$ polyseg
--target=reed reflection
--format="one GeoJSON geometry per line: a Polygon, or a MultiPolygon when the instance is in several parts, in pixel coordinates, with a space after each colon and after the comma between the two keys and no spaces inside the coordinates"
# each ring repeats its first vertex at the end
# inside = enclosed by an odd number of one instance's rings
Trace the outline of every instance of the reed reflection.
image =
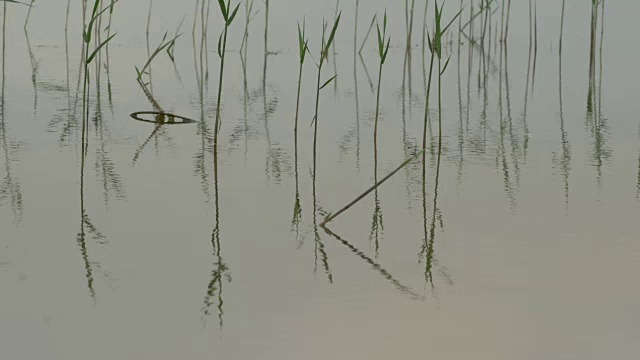
{"type": "Polygon", "coordinates": [[[85,42],[83,42],[78,68],[78,74],[75,89],[75,95],[72,95],[71,84],[71,69],[69,51],[69,35],[68,29],[70,9],[70,0],[67,3],[66,13],[65,30],[64,29],[65,39],[65,60],[66,82],[65,88],[67,103],[67,107],[61,111],[57,112],[48,126],[49,132],[59,132],[58,142],[60,146],[69,145],[75,140],[77,142],[77,138],[74,139],[78,128],[78,105],[81,100],[81,93],[80,89],[82,77],[84,49],[85,42]]]}
{"type": "MultiPolygon", "coordinates": [[[[374,191],[374,206],[371,229],[369,235],[369,241],[373,242],[376,259],[379,255],[380,243],[384,234],[384,225],[382,208],[380,199],[378,193],[378,188],[376,187],[374,191]]],[[[374,135],[374,184],[378,184],[378,159],[377,136],[374,135]]]]}
{"type": "MultiPolygon", "coordinates": [[[[461,73],[461,52],[462,40],[460,37],[457,42],[457,84],[458,106],[459,113],[458,130],[457,138],[458,142],[458,160],[457,183],[458,187],[461,185],[463,177],[463,170],[465,153],[465,128],[463,118],[463,101],[462,96],[461,73]]],[[[462,30],[462,19],[461,15],[458,19],[458,34],[461,34],[462,30]]],[[[462,0],[461,1],[460,5],[462,9],[463,4],[462,0]]]]}
{"type": "Polygon", "coordinates": [[[559,112],[560,126],[561,154],[555,154],[563,183],[565,206],[565,211],[568,211],[569,207],[570,191],[569,193],[570,185],[571,161],[572,160],[571,151],[571,145],[568,138],[568,134],[565,128],[563,98],[563,78],[562,74],[563,66],[563,58],[562,54],[563,46],[564,19],[565,9],[565,0],[563,0],[562,4],[559,48],[559,72],[558,76],[559,98],[559,112]]]}
{"type": "Polygon", "coordinates": [[[311,176],[312,180],[313,213],[314,252],[314,273],[316,273],[318,268],[318,262],[320,261],[327,279],[329,283],[333,284],[333,275],[330,268],[328,254],[326,250],[326,247],[320,235],[319,228],[318,215],[324,218],[327,214],[320,206],[317,199],[317,190],[316,186],[317,174],[317,149],[314,145],[313,152],[313,167],[311,176]]]}
{"type": "Polygon", "coordinates": [[[36,57],[31,45],[28,31],[25,24],[24,33],[31,65],[32,72],[31,79],[32,86],[34,93],[34,104],[33,102],[34,119],[38,118],[37,117],[38,95],[38,82],[39,62],[36,57]]]}
{"type": "Polygon", "coordinates": [[[208,51],[208,45],[206,40],[207,26],[205,17],[206,11],[205,2],[197,0],[194,18],[194,24],[192,30],[192,41],[194,68],[197,86],[197,100],[199,115],[199,120],[197,124],[197,134],[199,137],[199,147],[197,153],[193,156],[194,162],[194,175],[198,177],[207,201],[211,199],[211,195],[210,184],[212,183],[208,166],[207,154],[213,153],[214,136],[208,122],[205,118],[205,114],[213,109],[212,105],[208,110],[206,100],[208,97],[208,64],[205,59],[205,55],[208,51]],[[199,39],[197,35],[198,9],[200,10],[200,28],[199,39]]]}
{"type": "MultiPolygon", "coordinates": [[[[86,170],[88,158],[88,151],[90,143],[90,126],[92,122],[97,133],[99,133],[98,126],[102,123],[100,102],[99,100],[101,96],[100,91],[99,81],[96,81],[96,112],[92,121],[90,121],[90,99],[83,97],[82,101],[85,103],[86,109],[83,113],[82,120],[80,157],[80,183],[79,187],[80,211],[80,221],[79,230],[76,236],[76,241],[78,245],[83,262],[87,289],[91,298],[96,302],[95,277],[95,272],[100,270],[100,264],[90,256],[89,245],[89,239],[98,244],[107,244],[107,237],[100,231],[91,218],[87,209],[87,205],[85,193],[86,181],[86,170]]],[[[99,79],[100,67],[97,66],[94,78],[99,79]]],[[[85,71],[89,72],[90,68],[86,66],[85,71]]]]}
{"type": "Polygon", "coordinates": [[[222,254],[221,243],[220,201],[218,169],[218,151],[214,146],[214,201],[215,211],[214,226],[212,231],[211,240],[213,262],[213,266],[207,287],[202,310],[204,317],[208,317],[213,313],[217,313],[218,325],[222,328],[224,323],[223,319],[224,315],[224,307],[223,286],[227,283],[231,283],[232,280],[229,267],[224,261],[222,254]],[[216,308],[212,312],[214,306],[216,308]]]}
{"type": "Polygon", "coordinates": [[[589,82],[587,98],[587,106],[586,123],[592,137],[591,161],[596,170],[596,183],[600,191],[602,184],[603,167],[611,158],[613,153],[608,143],[609,132],[609,127],[606,116],[603,115],[601,100],[603,69],[602,62],[603,56],[602,52],[604,33],[604,2],[596,2],[594,1],[592,5],[591,20],[590,43],[590,49],[589,82]],[[597,54],[598,18],[599,13],[601,15],[600,34],[601,40],[599,58],[597,54]],[[599,64],[599,78],[597,72],[598,62],[599,64]]]}
{"type": "Polygon", "coordinates": [[[6,98],[6,64],[7,60],[6,53],[6,46],[7,6],[4,2],[2,33],[2,80],[0,94],[0,143],[3,153],[5,174],[0,185],[0,207],[8,200],[13,214],[14,222],[17,223],[21,222],[23,215],[23,197],[19,178],[16,176],[12,165],[15,161],[15,154],[20,151],[20,145],[11,140],[6,122],[6,107],[7,103],[6,98]]]}
{"type": "Polygon", "coordinates": [[[102,101],[101,70],[103,67],[103,61],[100,53],[96,58],[96,72],[95,81],[96,89],[95,112],[93,118],[95,133],[97,142],[94,167],[96,175],[102,186],[103,198],[105,206],[108,206],[109,201],[112,196],[121,199],[125,197],[125,188],[123,178],[117,171],[115,162],[112,158],[110,154],[109,146],[113,141],[111,134],[103,116],[102,101]]]}
{"type": "Polygon", "coordinates": [[[368,256],[362,251],[349,242],[325,227],[323,227],[324,231],[330,236],[337,240],[338,242],[347,247],[350,251],[369,265],[374,270],[379,273],[382,277],[393,285],[398,291],[414,300],[424,300],[424,297],[408,286],[404,285],[398,280],[387,270],[373,259],[368,256]]]}

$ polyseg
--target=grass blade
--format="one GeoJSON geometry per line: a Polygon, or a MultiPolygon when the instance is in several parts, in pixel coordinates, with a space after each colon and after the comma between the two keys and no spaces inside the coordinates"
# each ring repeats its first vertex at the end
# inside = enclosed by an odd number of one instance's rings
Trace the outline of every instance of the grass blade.
{"type": "Polygon", "coordinates": [[[91,62],[98,53],[102,47],[103,47],[116,35],[115,33],[112,35],[107,39],[96,47],[95,49],[87,59],[86,62],[86,64],[90,64],[91,62]]]}
{"type": "Polygon", "coordinates": [[[330,48],[335,36],[341,17],[341,11],[340,13],[336,19],[336,20],[333,27],[329,37],[324,51],[325,57],[327,56],[329,48],[330,48]]]}
{"type": "Polygon", "coordinates": [[[325,82],[319,89],[321,90],[328,85],[335,79],[336,79],[338,75],[336,75],[334,76],[325,82]]]}
{"type": "Polygon", "coordinates": [[[240,6],[240,4],[238,4],[234,10],[231,16],[227,22],[227,26],[231,25],[231,24],[234,19],[235,18],[240,6]]]}
{"type": "Polygon", "coordinates": [[[219,4],[224,20],[227,21],[228,17],[228,14],[226,6],[224,2],[224,0],[218,0],[219,4]]]}

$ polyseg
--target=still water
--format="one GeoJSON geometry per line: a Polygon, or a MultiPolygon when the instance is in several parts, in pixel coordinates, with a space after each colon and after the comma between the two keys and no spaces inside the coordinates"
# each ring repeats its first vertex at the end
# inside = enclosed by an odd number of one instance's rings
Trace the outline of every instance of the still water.
{"type": "MultiPolygon", "coordinates": [[[[566,2],[562,52],[559,46],[561,1],[537,0],[537,46],[530,46],[529,3],[512,1],[507,47],[499,44],[502,8],[496,5],[485,29],[476,17],[474,39],[485,33],[485,48],[457,32],[470,19],[470,4],[466,0],[461,23],[454,22],[443,51],[451,60],[442,79],[442,147],[438,150],[437,87],[433,85],[424,169],[420,156],[363,200],[323,228],[319,226],[327,213],[337,211],[421,148],[425,108],[425,84],[431,54],[421,44],[425,1],[416,1],[411,51],[406,51],[407,30],[404,1],[361,0],[356,24],[355,1],[341,1],[342,19],[322,79],[338,74],[337,80],[321,91],[315,166],[312,122],[315,104],[316,67],[309,58],[303,72],[297,147],[294,136],[298,65],[296,22],[305,17],[312,55],[317,59],[322,17],[334,21],[335,1],[271,0],[267,23],[265,2],[255,1],[246,46],[240,53],[246,18],[244,6],[229,30],[221,108],[222,125],[216,153],[213,142],[219,80],[217,41],[224,22],[214,1],[205,38],[202,34],[200,7],[195,1],[152,1],[125,1],[116,4],[110,31],[117,34],[92,68],[86,140],[82,138],[81,2],[73,2],[65,33],[66,1],[35,2],[26,32],[23,27],[28,7],[9,3],[4,14],[0,143],[0,359],[387,359],[391,357],[449,359],[632,359],[640,355],[640,291],[636,283],[640,267],[640,122],[637,91],[640,44],[630,39],[629,27],[640,6],[632,1],[607,2],[598,14],[594,57],[590,51],[591,4],[587,1],[566,2]],[[154,108],[136,80],[135,66],[142,67],[165,33],[174,34],[185,17],[174,51],[175,65],[163,51],[152,63],[147,82],[153,97],[166,111],[198,121],[192,124],[158,125],[133,120],[129,114],[154,108]],[[375,12],[381,15],[387,7],[392,47],[383,71],[377,149],[372,145],[378,66],[375,29],[359,57],[358,50],[375,12]]],[[[460,5],[450,0],[443,18],[451,19],[460,5]]],[[[432,29],[432,7],[427,18],[432,29]]]]}

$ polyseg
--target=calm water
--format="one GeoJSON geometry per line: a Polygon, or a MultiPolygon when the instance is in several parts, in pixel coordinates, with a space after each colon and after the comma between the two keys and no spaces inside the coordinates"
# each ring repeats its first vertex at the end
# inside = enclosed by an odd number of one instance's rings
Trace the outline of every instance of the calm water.
{"type": "MultiPolygon", "coordinates": [[[[338,81],[322,90],[316,168],[313,164],[313,117],[316,71],[310,59],[304,71],[297,150],[293,134],[298,71],[295,23],[306,15],[311,49],[316,57],[321,17],[334,18],[335,1],[271,0],[266,63],[264,2],[256,1],[245,59],[238,54],[244,27],[244,7],[230,30],[221,114],[223,122],[216,159],[212,144],[220,63],[215,51],[222,21],[213,1],[207,41],[202,41],[199,22],[192,38],[195,1],[153,1],[149,37],[151,50],[186,17],[175,51],[175,67],[164,53],[152,63],[150,88],[163,109],[198,120],[197,124],[157,126],[132,120],[128,114],[153,108],[135,80],[135,69],[146,62],[148,1],[123,1],[116,6],[111,31],[118,32],[92,78],[86,159],[81,156],[82,104],[78,97],[82,29],[80,3],[73,1],[65,40],[66,1],[35,2],[27,32],[22,30],[27,7],[8,4],[4,34],[0,164],[0,359],[387,359],[391,357],[449,359],[632,359],[640,355],[640,292],[636,283],[640,267],[640,128],[636,69],[640,56],[640,45],[629,36],[639,5],[630,1],[605,2],[604,30],[599,16],[594,77],[590,80],[590,2],[567,1],[562,57],[559,53],[560,1],[538,0],[538,48],[529,57],[529,2],[513,0],[508,48],[496,46],[495,36],[501,10],[493,14],[491,30],[487,27],[485,49],[458,38],[456,23],[445,53],[452,58],[442,81],[443,140],[438,154],[436,91],[432,96],[424,192],[420,157],[324,230],[317,225],[326,213],[339,209],[416,152],[422,142],[425,95],[421,35],[424,1],[417,1],[412,52],[405,52],[405,10],[401,1],[360,1],[357,48],[361,44],[373,14],[388,9],[392,47],[383,75],[377,157],[373,145],[377,67],[374,33],[360,57],[354,55],[355,1],[341,1],[342,21],[323,79],[338,73],[338,81]]],[[[450,0],[444,17],[452,17],[458,4],[450,0]]],[[[462,24],[470,17],[467,3],[462,24]]]]}

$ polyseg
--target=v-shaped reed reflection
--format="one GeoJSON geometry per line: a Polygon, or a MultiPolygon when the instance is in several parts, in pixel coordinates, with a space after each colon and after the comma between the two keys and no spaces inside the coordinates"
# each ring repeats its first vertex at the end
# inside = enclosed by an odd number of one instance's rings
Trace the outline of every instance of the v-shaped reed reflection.
{"type": "Polygon", "coordinates": [[[349,242],[325,227],[323,227],[324,231],[329,235],[345,246],[354,254],[367,263],[385,279],[391,283],[397,290],[415,300],[422,300],[425,298],[414,290],[403,284],[398,280],[387,270],[373,259],[368,256],[362,251],[349,242]]]}

